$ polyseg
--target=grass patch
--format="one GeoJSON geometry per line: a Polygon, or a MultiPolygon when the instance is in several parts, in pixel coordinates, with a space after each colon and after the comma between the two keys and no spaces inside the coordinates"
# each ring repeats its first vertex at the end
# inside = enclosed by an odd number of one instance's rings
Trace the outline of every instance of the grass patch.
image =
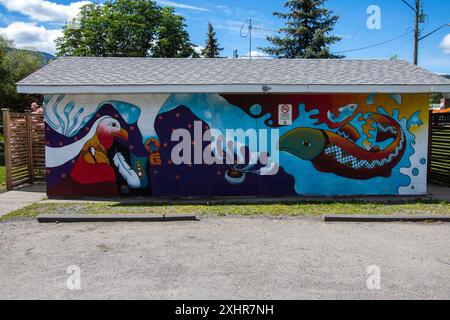
{"type": "Polygon", "coordinates": [[[450,214],[450,203],[444,202],[434,202],[429,201],[423,202],[396,204],[386,204],[355,202],[307,203],[306,202],[289,204],[227,204],[193,205],[130,204],[117,202],[65,203],[47,203],[35,204],[8,214],[0,218],[1,221],[26,217],[35,217],[41,214],[166,214],[171,213],[225,216],[229,215],[250,216],[262,215],[267,216],[318,216],[324,214],[376,214],[383,215],[406,214],[422,214],[441,215],[450,214]]]}
{"type": "Polygon", "coordinates": [[[6,176],[5,167],[4,165],[0,165],[0,192],[2,192],[6,190],[6,176]]]}

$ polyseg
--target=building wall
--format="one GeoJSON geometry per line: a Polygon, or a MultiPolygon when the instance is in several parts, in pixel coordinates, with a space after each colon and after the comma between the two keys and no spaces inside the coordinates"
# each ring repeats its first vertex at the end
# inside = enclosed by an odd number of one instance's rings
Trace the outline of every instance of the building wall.
{"type": "Polygon", "coordinates": [[[312,195],[413,195],[426,193],[428,126],[427,95],[419,94],[164,94],[127,95],[54,95],[45,97],[47,177],[49,196],[106,196],[129,195],[166,196],[312,195]],[[279,115],[282,105],[292,106],[292,124],[282,125],[279,115]]]}

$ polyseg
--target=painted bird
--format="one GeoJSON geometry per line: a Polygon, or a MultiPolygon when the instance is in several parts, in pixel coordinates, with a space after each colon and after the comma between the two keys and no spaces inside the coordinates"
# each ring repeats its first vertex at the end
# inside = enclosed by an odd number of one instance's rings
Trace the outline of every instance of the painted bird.
{"type": "Polygon", "coordinates": [[[109,182],[115,182],[116,178],[115,171],[108,158],[108,151],[112,146],[115,139],[118,138],[124,140],[128,140],[128,132],[121,128],[119,121],[111,117],[107,116],[102,118],[98,123],[95,133],[89,140],[85,142],[77,160],[71,173],[71,177],[77,182],[81,184],[91,184],[109,182]]]}

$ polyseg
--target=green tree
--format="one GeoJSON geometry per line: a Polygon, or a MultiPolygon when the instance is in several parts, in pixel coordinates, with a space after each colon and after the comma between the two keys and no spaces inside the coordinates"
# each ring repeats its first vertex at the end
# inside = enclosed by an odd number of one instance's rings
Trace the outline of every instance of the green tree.
{"type": "Polygon", "coordinates": [[[106,56],[106,37],[108,31],[106,27],[104,15],[105,9],[97,4],[87,4],[81,8],[79,16],[71,21],[67,22],[63,28],[63,36],[56,40],[56,44],[59,56],[106,56]]]}
{"type": "Polygon", "coordinates": [[[157,36],[157,30],[160,24],[161,18],[161,9],[153,0],[108,0],[102,5],[95,3],[88,4],[82,7],[78,16],[63,27],[63,36],[56,40],[58,55],[83,56],[111,56],[142,57],[147,56],[157,36]]]}
{"type": "Polygon", "coordinates": [[[16,91],[16,87],[15,83],[21,80],[44,65],[44,59],[40,53],[28,50],[16,49],[14,47],[14,43],[6,38],[0,35],[0,108],[8,108],[16,110],[20,110],[29,109],[31,103],[38,100],[38,97],[34,95],[18,94],[16,91]]]}
{"type": "Polygon", "coordinates": [[[195,51],[192,44],[191,44],[189,35],[185,28],[186,26],[184,17],[175,14],[173,7],[166,7],[162,9],[162,17],[160,25],[157,32],[158,36],[155,47],[151,51],[152,57],[161,58],[185,58],[195,55],[195,51]]]}
{"type": "Polygon", "coordinates": [[[8,76],[7,71],[6,60],[8,53],[9,48],[11,48],[13,44],[5,37],[0,34],[0,90],[2,90],[3,86],[6,81],[8,76]]]}
{"type": "Polygon", "coordinates": [[[207,37],[205,45],[205,47],[202,51],[202,54],[204,58],[216,58],[220,57],[220,52],[224,49],[219,47],[219,45],[218,41],[216,37],[216,32],[215,32],[212,24],[208,22],[208,28],[207,37]]]}
{"type": "Polygon", "coordinates": [[[95,3],[91,3],[82,7],[78,16],[63,27],[63,36],[56,40],[58,56],[65,55],[69,56],[132,57],[145,57],[151,55],[161,57],[186,57],[192,55],[192,47],[189,41],[189,35],[185,29],[184,18],[174,13],[174,9],[169,7],[162,8],[152,0],[108,0],[102,5],[95,3]]]}
{"type": "Polygon", "coordinates": [[[324,7],[325,0],[287,0],[284,6],[288,9],[288,13],[275,12],[274,15],[285,20],[285,26],[280,29],[281,36],[273,36],[267,37],[267,40],[272,43],[273,47],[261,48],[265,53],[282,58],[343,58],[343,56],[334,55],[330,53],[329,46],[341,40],[341,37],[330,35],[339,17],[334,15],[332,11],[324,7]]]}

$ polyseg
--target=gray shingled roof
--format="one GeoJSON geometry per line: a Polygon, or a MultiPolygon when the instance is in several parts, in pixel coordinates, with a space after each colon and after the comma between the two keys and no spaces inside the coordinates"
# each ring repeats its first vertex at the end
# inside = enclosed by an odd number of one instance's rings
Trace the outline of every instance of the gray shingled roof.
{"type": "Polygon", "coordinates": [[[114,86],[137,85],[266,85],[422,85],[450,85],[450,81],[438,75],[404,61],[390,60],[308,60],[260,59],[249,60],[231,59],[162,59],[140,58],[103,58],[61,57],[52,62],[18,83],[19,86],[114,86]]]}

